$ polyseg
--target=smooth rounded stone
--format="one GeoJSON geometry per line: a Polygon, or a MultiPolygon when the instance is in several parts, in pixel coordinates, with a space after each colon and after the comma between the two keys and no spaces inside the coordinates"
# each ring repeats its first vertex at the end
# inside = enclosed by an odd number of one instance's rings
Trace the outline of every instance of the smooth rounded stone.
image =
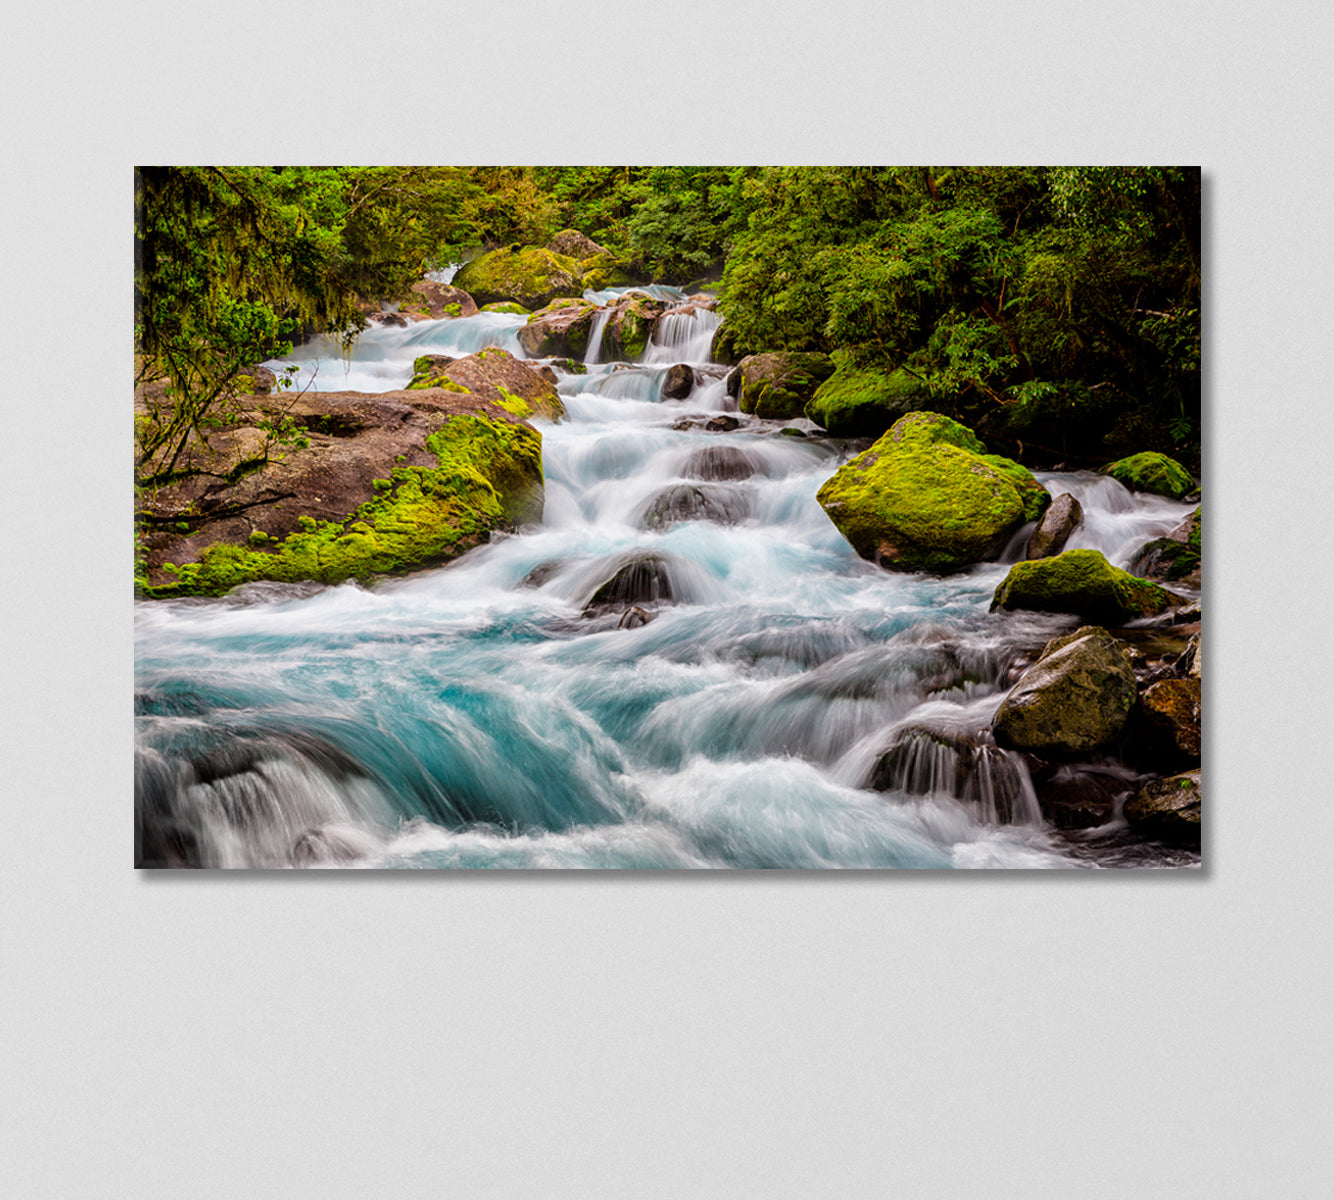
{"type": "Polygon", "coordinates": [[[1063,493],[1053,501],[1029,539],[1025,555],[1026,560],[1035,560],[1061,553],[1071,533],[1083,522],[1083,510],[1077,499],[1068,493],[1063,493]]]}
{"type": "Polygon", "coordinates": [[[540,588],[552,579],[560,570],[562,566],[562,561],[557,559],[541,562],[529,571],[517,585],[521,588],[540,588]]]}
{"type": "Polygon", "coordinates": [[[648,552],[633,552],[616,559],[611,572],[604,582],[596,587],[582,608],[582,616],[587,617],[600,615],[610,610],[653,604],[675,604],[679,598],[671,577],[669,556],[648,552]]]}
{"type": "Polygon", "coordinates": [[[410,323],[406,317],[397,312],[374,312],[367,315],[368,322],[377,326],[398,328],[407,327],[410,323]]]}
{"type": "Polygon", "coordinates": [[[942,414],[919,412],[903,417],[868,449],[838,469],[816,495],[831,520],[860,556],[889,569],[908,571],[953,571],[997,555],[1020,526],[1051,497],[1018,463],[985,454],[985,447],[970,430],[942,414]]]}
{"type": "Polygon", "coordinates": [[[446,317],[471,317],[479,311],[478,304],[470,294],[462,288],[427,279],[413,284],[404,305],[410,310],[433,319],[442,319],[446,317]]]}
{"type": "Polygon", "coordinates": [[[903,370],[885,371],[869,368],[854,368],[845,364],[818,387],[804,409],[805,416],[835,437],[878,437],[908,412],[926,407],[929,403],[928,392],[920,379],[903,370]]]}
{"type": "Polygon", "coordinates": [[[467,291],[479,305],[511,301],[531,311],[540,309],[559,297],[577,297],[583,288],[580,263],[571,257],[555,253],[545,248],[515,244],[489,252],[464,264],[455,275],[455,285],[467,291]]]}
{"type": "Polygon", "coordinates": [[[1124,815],[1131,828],[1142,835],[1174,845],[1196,847],[1200,845],[1201,811],[1201,772],[1197,769],[1157,780],[1143,787],[1125,806],[1124,815]]]}
{"type": "Polygon", "coordinates": [[[598,307],[580,298],[564,298],[556,300],[541,310],[532,314],[517,333],[517,338],[526,355],[531,358],[550,357],[581,357],[585,354],[598,307]]]}
{"type": "Polygon", "coordinates": [[[687,364],[677,364],[668,368],[662,384],[661,394],[663,399],[673,400],[686,399],[694,388],[694,372],[687,364]]]}
{"type": "Polygon", "coordinates": [[[709,432],[730,432],[739,428],[742,423],[739,419],[725,415],[721,415],[710,419],[702,427],[709,432]]]}
{"type": "Polygon", "coordinates": [[[761,464],[755,457],[736,447],[711,445],[702,447],[692,452],[682,467],[682,475],[687,478],[709,481],[743,480],[752,477],[760,468],[761,464]]]}
{"type": "Polygon", "coordinates": [[[1147,492],[1179,500],[1196,491],[1198,486],[1190,473],[1178,462],[1159,452],[1146,451],[1117,461],[1102,467],[1101,472],[1117,480],[1130,490],[1147,492]]]}
{"type": "Polygon", "coordinates": [[[1025,671],[998,708],[993,719],[993,733],[998,744],[1062,759],[1096,750],[1114,741],[1124,728],[1138,694],[1131,661],[1117,641],[1105,629],[1086,625],[1073,633],[1050,641],[1037,661],[1025,671]]]}
{"type": "Polygon", "coordinates": [[[647,529],[661,529],[677,523],[695,520],[706,520],[725,525],[738,524],[750,515],[750,498],[744,491],[734,486],[701,483],[673,485],[656,494],[649,503],[641,519],[641,524],[647,529]]]}
{"type": "Polygon", "coordinates": [[[1201,754],[1201,684],[1198,677],[1182,679],[1166,679],[1152,684],[1146,688],[1140,697],[1141,706],[1149,724],[1157,733],[1168,754],[1177,760],[1198,762],[1201,754]]]}
{"type": "Polygon", "coordinates": [[[1157,585],[1136,577],[1111,565],[1100,551],[1091,548],[1064,551],[1060,555],[1014,564],[994,593],[991,609],[1013,609],[1074,614],[1088,621],[1111,625],[1120,625],[1137,618],[1157,615],[1165,611],[1176,597],[1157,585]]]}
{"type": "Polygon", "coordinates": [[[556,254],[580,260],[610,253],[607,249],[579,231],[568,229],[556,234],[546,245],[546,249],[556,254]]]}

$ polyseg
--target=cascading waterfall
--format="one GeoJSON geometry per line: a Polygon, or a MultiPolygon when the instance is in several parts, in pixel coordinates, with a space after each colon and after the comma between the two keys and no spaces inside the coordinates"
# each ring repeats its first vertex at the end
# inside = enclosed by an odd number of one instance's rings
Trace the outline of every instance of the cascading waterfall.
{"type": "MultiPolygon", "coordinates": [[[[546,495],[542,527],[494,540],[447,567],[370,587],[252,584],[218,601],[144,601],[136,604],[138,845],[145,862],[193,866],[530,867],[1069,867],[1099,862],[1043,826],[1024,760],[990,741],[990,720],[1019,663],[1075,619],[987,609],[1004,561],[944,577],[890,574],[856,557],[814,498],[845,452],[841,442],[779,435],[779,425],[747,418],[731,432],[701,428],[731,407],[720,379],[700,374],[687,400],[662,401],[661,378],[670,362],[704,367],[717,315],[704,310],[662,321],[641,364],[599,364],[590,338],[590,373],[560,379],[568,420],[542,422],[546,495]],[[618,570],[653,584],[640,604],[605,599],[618,570]]],[[[521,315],[483,314],[470,318],[372,327],[346,363],[317,342],[293,354],[303,384],[322,390],[387,390],[407,383],[415,355],[502,346],[516,354],[521,315]]],[[[1112,480],[1081,472],[1038,475],[1052,493],[1073,492],[1086,516],[1069,545],[1096,547],[1124,566],[1139,545],[1180,523],[1192,506],[1130,493],[1112,480]]]]}

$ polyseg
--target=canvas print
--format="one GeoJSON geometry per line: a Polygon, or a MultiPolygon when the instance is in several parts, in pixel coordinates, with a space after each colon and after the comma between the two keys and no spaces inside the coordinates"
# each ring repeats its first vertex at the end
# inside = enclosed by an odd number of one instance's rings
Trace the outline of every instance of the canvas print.
{"type": "Polygon", "coordinates": [[[579,869],[1188,869],[1201,865],[1201,634],[1200,171],[1193,167],[370,167],[146,166],[135,169],[135,865],[140,868],[579,869]]]}

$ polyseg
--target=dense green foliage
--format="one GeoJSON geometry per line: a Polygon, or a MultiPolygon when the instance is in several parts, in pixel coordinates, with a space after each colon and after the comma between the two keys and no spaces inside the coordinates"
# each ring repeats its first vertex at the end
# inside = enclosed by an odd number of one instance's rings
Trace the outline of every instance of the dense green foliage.
{"type": "Polygon", "coordinates": [[[138,382],[161,381],[138,421],[137,471],[144,482],[169,477],[188,438],[225,421],[237,375],[317,328],[355,336],[366,304],[398,297],[426,271],[498,246],[541,246],[561,229],[575,228],[606,247],[634,278],[695,282],[721,274],[722,340],[733,356],[780,351],[831,353],[842,371],[893,376],[916,404],[951,413],[1000,442],[1090,465],[1143,449],[1166,450],[1190,465],[1197,461],[1199,432],[1199,172],[1190,168],[813,167],[515,167],[157,167],[136,171],[136,343],[138,382]]]}

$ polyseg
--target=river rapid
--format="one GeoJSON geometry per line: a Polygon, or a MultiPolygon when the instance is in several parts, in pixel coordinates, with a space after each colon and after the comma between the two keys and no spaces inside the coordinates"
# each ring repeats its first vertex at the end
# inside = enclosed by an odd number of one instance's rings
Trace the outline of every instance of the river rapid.
{"type": "MultiPolygon", "coordinates": [[[[1119,820],[1097,830],[1061,834],[1042,821],[1023,761],[989,744],[990,717],[1019,671],[1049,638],[1076,627],[1074,617],[988,611],[992,594],[1032,529],[1019,533],[1002,560],[947,577],[890,573],[860,559],[823,513],[815,494],[853,447],[815,435],[808,421],[764,422],[737,413],[707,355],[717,316],[706,311],[665,320],[640,363],[598,363],[560,380],[567,420],[540,422],[546,487],[544,521],[478,548],[447,567],[369,586],[251,584],[221,599],[136,602],[137,820],[194,865],[213,867],[512,868],[1024,868],[1198,864],[1198,855],[1135,842],[1119,820]],[[671,597],[645,624],[621,628],[622,609],[584,616],[591,594],[630,554],[659,555],[671,597]],[[711,519],[684,519],[655,501],[669,489],[706,491],[711,519]],[[685,361],[701,368],[686,400],[660,399],[667,367],[685,361]],[[721,415],[741,421],[729,432],[703,428],[721,415]],[[968,748],[955,752],[924,730],[968,748]]],[[[415,356],[501,346],[522,357],[515,335],[524,317],[487,312],[474,317],[369,328],[348,361],[315,342],[292,355],[300,387],[377,392],[405,386],[415,356]]],[[[1124,567],[1143,543],[1176,527],[1194,507],[1135,493],[1092,473],[1039,473],[1051,493],[1073,492],[1086,514],[1068,547],[1095,547],[1124,567]]]]}

